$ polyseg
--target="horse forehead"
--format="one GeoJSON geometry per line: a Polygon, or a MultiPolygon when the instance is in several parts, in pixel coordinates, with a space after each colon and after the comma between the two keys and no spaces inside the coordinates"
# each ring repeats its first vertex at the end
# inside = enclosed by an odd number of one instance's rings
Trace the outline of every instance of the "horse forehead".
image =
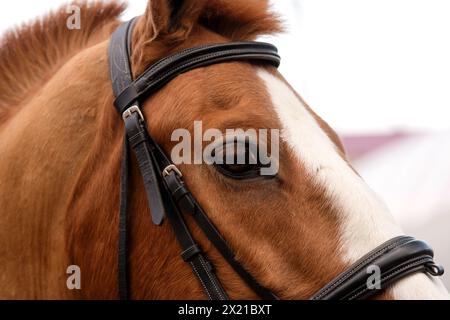
{"type": "Polygon", "coordinates": [[[215,125],[219,128],[226,127],[234,128],[238,123],[240,128],[279,128],[278,118],[272,106],[269,92],[263,81],[258,75],[260,67],[244,62],[231,62],[194,70],[179,76],[169,86],[169,90],[159,92],[159,99],[163,100],[166,107],[179,115],[179,120],[183,122],[192,122],[196,120],[201,120],[208,124],[215,125]]]}
{"type": "MultiPolygon", "coordinates": [[[[222,108],[227,107],[233,108],[240,102],[254,103],[257,101],[266,100],[270,97],[266,87],[258,75],[259,67],[246,62],[228,62],[214,65],[201,69],[195,70],[191,73],[186,75],[186,81],[190,83],[191,87],[195,87],[197,93],[209,102],[215,102],[217,106],[222,108]]],[[[258,108],[258,105],[253,106],[258,108]]]]}

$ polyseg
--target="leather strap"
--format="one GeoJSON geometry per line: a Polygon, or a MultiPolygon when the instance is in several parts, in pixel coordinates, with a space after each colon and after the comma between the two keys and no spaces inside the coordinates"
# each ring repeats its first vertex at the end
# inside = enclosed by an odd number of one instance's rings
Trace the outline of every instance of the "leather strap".
{"type": "MultiPolygon", "coordinates": [[[[129,189],[129,177],[130,173],[129,164],[129,145],[126,132],[125,132],[121,170],[120,194],[118,252],[118,288],[120,299],[125,300],[129,298],[128,282],[128,278],[127,225],[127,220],[129,189]]],[[[122,24],[113,35],[110,44],[109,52],[110,74],[114,93],[121,92],[132,80],[131,67],[129,61],[129,53],[131,50],[131,44],[122,42],[123,37],[129,37],[135,20],[133,19],[130,23],[122,24]]]]}
{"type": "Polygon", "coordinates": [[[177,76],[191,70],[202,67],[223,62],[244,60],[248,61],[259,62],[277,67],[280,65],[280,58],[275,47],[271,44],[255,42],[237,42],[230,43],[206,45],[185,50],[163,59],[156,63],[146,70],[143,74],[120,93],[116,98],[115,105],[121,114],[136,101],[157,91],[164,85],[177,76]]]}
{"type": "Polygon", "coordinates": [[[125,133],[124,141],[122,161],[121,171],[120,194],[119,224],[119,234],[118,257],[118,271],[119,293],[122,300],[128,299],[128,274],[127,255],[128,257],[127,248],[127,216],[128,208],[129,186],[129,147],[128,140],[125,133]]]}
{"type": "Polygon", "coordinates": [[[265,300],[276,300],[279,298],[265,287],[261,286],[253,276],[237,261],[233,252],[227,243],[223,238],[220,233],[204,212],[201,207],[186,187],[180,176],[179,176],[174,172],[172,172],[165,177],[165,181],[173,197],[178,205],[184,213],[191,214],[200,228],[207,237],[221,254],[222,256],[235,271],[259,297],[265,300]]]}
{"type": "MultiPolygon", "coordinates": [[[[150,149],[149,138],[146,127],[146,123],[139,109],[138,101],[134,101],[134,110],[123,116],[127,135],[127,142],[125,142],[122,169],[119,222],[119,280],[119,295],[121,299],[129,299],[127,260],[127,222],[129,177],[128,159],[129,145],[133,147],[142,174],[153,221],[156,225],[160,225],[166,212],[184,253],[190,248],[196,246],[184,221],[170,198],[167,197],[167,192],[161,192],[162,183],[160,178],[162,170],[156,162],[153,154],[150,149]]],[[[111,79],[113,83],[113,92],[117,97],[132,81],[131,68],[129,64],[129,58],[131,33],[135,19],[118,28],[111,40],[109,55],[110,59],[111,79]]],[[[199,279],[207,295],[211,299],[218,300],[229,299],[217,278],[211,265],[200,250],[188,257],[185,253],[185,259],[191,266],[195,274],[199,279]]]]}
{"type": "Polygon", "coordinates": [[[168,220],[169,220],[182,250],[181,256],[186,263],[188,263],[199,280],[207,296],[211,300],[228,300],[229,298],[216,275],[212,264],[208,261],[199,244],[196,243],[191,234],[181,214],[174,203],[169,194],[165,193],[164,196],[166,203],[170,204],[167,213],[168,220]]]}
{"type": "Polygon", "coordinates": [[[433,259],[434,254],[432,249],[424,242],[420,241],[408,236],[400,236],[384,243],[360,259],[344,272],[331,281],[311,298],[313,300],[345,300],[366,299],[378,294],[385,289],[391,284],[406,276],[416,272],[425,272],[435,276],[443,275],[443,268],[434,264],[433,259]],[[373,274],[370,266],[374,266],[380,270],[379,286],[369,286],[367,282],[373,274]]]}
{"type": "Polygon", "coordinates": [[[153,160],[147,143],[148,135],[146,127],[146,123],[138,112],[134,112],[125,118],[125,126],[129,142],[136,155],[138,165],[143,179],[153,223],[158,226],[162,224],[165,214],[165,207],[162,201],[160,186],[158,179],[159,174],[153,160]]]}
{"type": "MultiPolygon", "coordinates": [[[[117,111],[123,116],[127,135],[130,143],[138,158],[138,163],[143,179],[153,223],[156,225],[161,225],[165,214],[165,209],[161,199],[161,193],[157,179],[157,173],[154,165],[150,158],[145,142],[147,134],[146,123],[139,109],[139,103],[136,99],[133,103],[135,112],[129,111],[128,115],[124,115],[121,109],[117,111]]],[[[116,96],[128,87],[133,80],[130,63],[131,41],[131,35],[136,19],[134,19],[120,26],[113,35],[110,44],[109,54],[110,60],[111,78],[113,86],[113,91],[116,96]]]]}

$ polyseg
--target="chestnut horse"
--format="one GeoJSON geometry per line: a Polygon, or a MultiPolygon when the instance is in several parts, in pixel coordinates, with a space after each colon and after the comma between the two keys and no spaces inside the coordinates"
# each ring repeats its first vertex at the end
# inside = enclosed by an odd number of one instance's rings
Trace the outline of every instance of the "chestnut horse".
{"type": "MultiPolygon", "coordinates": [[[[66,29],[67,12],[61,10],[36,23],[24,26],[3,36],[0,57],[0,299],[117,299],[117,260],[119,187],[123,132],[123,122],[114,109],[107,50],[111,33],[119,25],[124,6],[116,2],[81,4],[81,30],[66,29]],[[68,266],[80,266],[81,289],[67,288],[68,266]]],[[[305,299],[366,253],[390,238],[403,234],[381,201],[374,195],[348,163],[342,144],[333,130],[312,111],[276,70],[241,62],[214,65],[189,72],[178,77],[145,102],[143,109],[152,135],[169,155],[174,145],[170,135],[178,128],[192,129],[195,121],[202,121],[205,128],[256,128],[279,129],[281,133],[279,173],[276,179],[231,180],[208,165],[180,165],[189,188],[232,247],[238,259],[260,283],[284,299],[305,299]]],[[[254,39],[258,36],[281,31],[280,23],[264,0],[231,1],[223,0],[149,0],[146,12],[139,20],[133,34],[133,70],[137,75],[156,60],[181,49],[202,44],[254,39]]],[[[158,227],[152,225],[141,178],[133,163],[130,227],[130,278],[132,299],[205,299],[201,286],[188,266],[179,257],[179,248],[169,224],[158,227]]],[[[387,299],[448,298],[448,293],[439,281],[424,274],[415,274],[398,282],[378,298],[387,299]]],[[[195,235],[217,268],[218,274],[231,298],[256,298],[188,218],[195,235]]]]}

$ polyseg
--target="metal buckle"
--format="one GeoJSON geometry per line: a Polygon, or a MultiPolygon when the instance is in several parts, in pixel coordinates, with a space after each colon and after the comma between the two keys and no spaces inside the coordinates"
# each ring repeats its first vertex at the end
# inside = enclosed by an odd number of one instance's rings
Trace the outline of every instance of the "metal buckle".
{"type": "Polygon", "coordinates": [[[164,169],[163,172],[163,176],[165,177],[169,176],[171,172],[173,172],[180,178],[184,177],[183,176],[181,172],[177,167],[176,165],[170,165],[164,169]]]}
{"type": "Polygon", "coordinates": [[[140,109],[137,105],[133,105],[133,106],[126,110],[122,115],[122,117],[124,121],[131,116],[132,116],[133,113],[137,113],[142,121],[144,121],[145,120],[143,114],[140,109]]]}

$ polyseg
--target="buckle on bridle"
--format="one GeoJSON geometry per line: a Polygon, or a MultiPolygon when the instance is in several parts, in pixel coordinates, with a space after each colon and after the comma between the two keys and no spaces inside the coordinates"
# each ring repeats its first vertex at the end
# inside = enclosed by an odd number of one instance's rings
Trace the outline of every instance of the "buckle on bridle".
{"type": "Polygon", "coordinates": [[[137,113],[142,121],[144,121],[145,120],[142,112],[138,106],[137,105],[133,105],[133,106],[127,109],[122,115],[122,117],[124,121],[128,118],[132,116],[133,113],[137,113]]]}
{"type": "Polygon", "coordinates": [[[184,177],[183,176],[182,173],[177,167],[178,166],[171,164],[173,165],[170,165],[163,170],[163,177],[167,177],[168,176],[173,172],[180,178],[184,177]]]}

